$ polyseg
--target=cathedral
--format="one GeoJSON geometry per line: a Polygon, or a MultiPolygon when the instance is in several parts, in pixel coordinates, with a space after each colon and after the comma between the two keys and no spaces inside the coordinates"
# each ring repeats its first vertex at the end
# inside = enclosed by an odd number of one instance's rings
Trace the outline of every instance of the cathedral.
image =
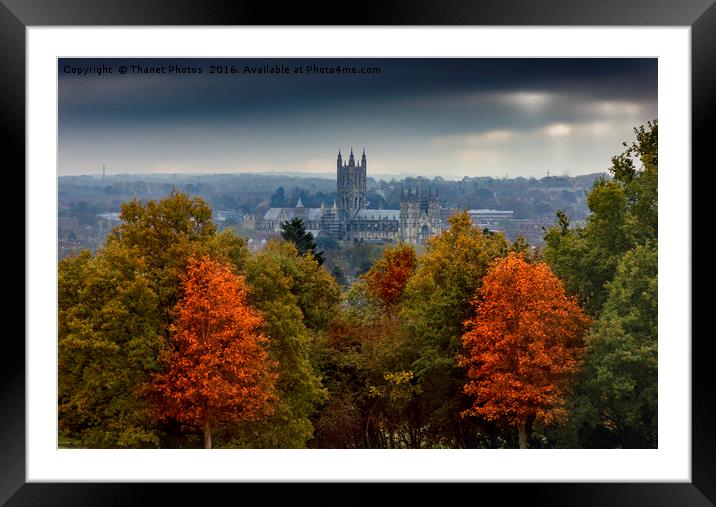
{"type": "Polygon", "coordinates": [[[418,189],[403,189],[401,193],[400,209],[367,209],[366,188],[367,158],[364,149],[360,162],[356,162],[352,148],[348,160],[345,164],[339,149],[337,160],[337,197],[330,208],[322,204],[320,208],[305,208],[300,198],[294,208],[270,208],[257,226],[261,229],[280,232],[282,223],[297,218],[302,219],[306,229],[316,237],[323,236],[343,241],[394,242],[400,241],[413,244],[422,244],[428,239],[441,231],[440,211],[436,195],[430,189],[427,194],[418,189]]]}

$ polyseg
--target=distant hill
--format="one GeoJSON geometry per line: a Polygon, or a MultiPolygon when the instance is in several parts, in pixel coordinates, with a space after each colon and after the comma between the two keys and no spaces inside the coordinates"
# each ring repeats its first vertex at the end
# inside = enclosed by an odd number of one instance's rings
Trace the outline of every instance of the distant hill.
{"type": "MultiPolygon", "coordinates": [[[[205,199],[215,209],[241,211],[254,214],[259,213],[271,206],[293,206],[300,196],[306,206],[330,205],[335,198],[335,178],[323,173],[309,175],[288,172],[275,173],[202,174],[120,174],[104,177],[92,175],[58,177],[60,209],[67,208],[73,203],[84,202],[98,213],[117,212],[122,202],[136,198],[144,200],[161,198],[169,193],[173,188],[205,199]]],[[[590,189],[595,179],[606,174],[594,173],[575,177],[555,176],[539,178],[511,178],[467,177],[460,180],[449,180],[441,178],[407,177],[401,179],[368,177],[368,197],[370,207],[392,209],[399,207],[400,194],[404,186],[417,187],[438,193],[443,207],[513,209],[516,217],[529,218],[553,213],[556,208],[570,210],[576,215],[584,215],[586,208],[578,205],[584,201],[584,192],[590,189]]]]}

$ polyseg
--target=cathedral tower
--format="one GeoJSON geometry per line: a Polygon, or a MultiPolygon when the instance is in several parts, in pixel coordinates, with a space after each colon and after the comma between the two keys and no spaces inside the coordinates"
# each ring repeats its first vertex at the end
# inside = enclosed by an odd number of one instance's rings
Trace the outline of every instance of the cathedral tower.
{"type": "Polygon", "coordinates": [[[420,198],[417,187],[414,189],[408,186],[407,191],[404,188],[401,192],[400,209],[400,234],[401,240],[411,244],[418,244],[420,217],[421,217],[420,202],[420,198]]]}
{"type": "Polygon", "coordinates": [[[424,244],[427,240],[441,231],[440,209],[437,197],[437,188],[434,194],[430,186],[426,192],[421,184],[414,188],[408,187],[401,192],[400,213],[400,236],[403,241],[412,244],[424,244]]]}
{"type": "Polygon", "coordinates": [[[352,147],[348,162],[344,164],[340,150],[339,151],[337,161],[337,192],[338,208],[343,216],[349,219],[354,217],[359,209],[366,209],[366,173],[367,163],[364,149],[360,163],[356,164],[355,158],[352,147]]]}

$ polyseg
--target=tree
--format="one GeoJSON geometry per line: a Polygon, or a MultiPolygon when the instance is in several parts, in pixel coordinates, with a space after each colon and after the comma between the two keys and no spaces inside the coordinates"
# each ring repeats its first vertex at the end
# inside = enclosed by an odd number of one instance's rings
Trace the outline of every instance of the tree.
{"type": "Polygon", "coordinates": [[[153,447],[166,445],[166,438],[174,436],[171,428],[161,427],[150,414],[151,408],[147,386],[159,367],[158,356],[167,339],[180,278],[191,255],[213,250],[221,251],[229,256],[238,256],[244,242],[225,234],[217,235],[211,219],[211,209],[201,200],[173,190],[165,199],[145,202],[135,200],[122,204],[120,216],[122,222],[110,232],[105,245],[94,256],[88,253],[58,264],[58,341],[59,427],[61,436],[87,447],[153,447]]]}
{"type": "Polygon", "coordinates": [[[637,142],[623,143],[627,149],[621,154],[612,158],[612,166],[610,170],[614,175],[614,179],[623,185],[629,211],[625,226],[626,232],[633,244],[642,244],[647,241],[656,240],[658,235],[658,122],[655,120],[634,129],[637,142]]]}
{"type": "Polygon", "coordinates": [[[295,218],[290,221],[285,222],[281,224],[281,235],[284,240],[293,242],[295,244],[299,254],[303,256],[310,252],[317,262],[319,266],[323,264],[324,260],[323,256],[323,252],[316,252],[316,245],[313,236],[310,232],[306,232],[303,221],[299,218],[295,218]]]}
{"type": "Polygon", "coordinates": [[[152,288],[158,296],[164,324],[168,326],[171,316],[171,312],[176,302],[176,294],[180,276],[184,272],[188,258],[199,253],[216,233],[216,228],[211,219],[212,210],[203,199],[172,190],[167,197],[158,201],[150,200],[145,204],[137,199],[121,205],[120,218],[123,222],[109,233],[106,244],[133,251],[134,255],[145,259],[148,278],[152,288]]]}
{"type": "Polygon", "coordinates": [[[159,446],[161,430],[151,416],[151,405],[141,390],[157,369],[156,357],[163,343],[158,299],[146,274],[146,262],[132,252],[112,244],[93,257],[87,250],[78,256],[63,259],[58,266],[58,421],[60,441],[92,448],[142,448],[159,446]]]}
{"type": "Polygon", "coordinates": [[[309,445],[321,447],[381,448],[421,447],[422,425],[419,419],[418,386],[410,369],[417,356],[415,345],[402,323],[368,287],[366,281],[362,279],[351,286],[346,296],[346,302],[341,311],[336,313],[328,332],[319,336],[321,341],[316,354],[330,398],[326,406],[322,408],[316,420],[316,434],[309,445]]]}
{"type": "Polygon", "coordinates": [[[658,122],[654,121],[634,129],[636,141],[624,144],[626,150],[611,159],[611,179],[597,180],[587,198],[591,213],[583,228],[570,228],[566,214],[558,215],[559,225],[547,231],[545,257],[557,275],[561,277],[570,293],[579,295],[585,307],[595,318],[595,325],[589,337],[584,369],[570,404],[572,415],[566,430],[554,436],[557,443],[577,447],[656,447],[656,393],[657,295],[656,291],[658,236],[658,122]]]}
{"type": "Polygon", "coordinates": [[[308,446],[314,448],[358,448],[365,447],[365,422],[362,412],[365,396],[362,389],[365,384],[364,377],[358,373],[356,350],[360,347],[359,329],[347,319],[345,311],[338,311],[327,333],[318,336],[319,343],[316,349],[317,363],[323,376],[323,382],[329,393],[328,400],[318,413],[314,423],[315,431],[312,439],[308,442],[308,446]]]}
{"type": "Polygon", "coordinates": [[[557,275],[563,279],[570,293],[578,294],[586,309],[594,316],[599,314],[607,298],[607,283],[614,278],[620,260],[626,252],[638,245],[657,240],[658,181],[658,124],[656,120],[634,130],[638,142],[624,143],[625,151],[611,159],[610,172],[614,178],[596,180],[587,198],[590,213],[583,228],[570,228],[566,214],[558,212],[558,224],[546,232],[545,258],[557,275]]]}
{"type": "Polygon", "coordinates": [[[417,256],[413,248],[407,245],[387,247],[366,274],[350,287],[340,308],[335,308],[328,332],[320,334],[316,355],[330,398],[316,418],[316,434],[309,445],[321,447],[384,448],[407,447],[421,447],[421,425],[419,419],[418,400],[419,388],[413,373],[410,369],[417,356],[415,344],[400,319],[397,306],[407,281],[414,271],[417,256]]]}
{"type": "Polygon", "coordinates": [[[378,260],[382,254],[385,245],[380,245],[368,243],[354,239],[352,243],[341,250],[340,257],[348,268],[347,274],[356,278],[368,272],[374,262],[378,260]]]}
{"type": "Polygon", "coordinates": [[[325,401],[327,393],[321,384],[321,378],[310,358],[314,341],[329,317],[335,317],[340,290],[331,275],[310,256],[299,256],[293,242],[280,242],[270,241],[264,251],[247,259],[242,269],[252,290],[247,299],[265,317],[261,330],[271,339],[268,349],[270,357],[281,365],[276,384],[279,399],[272,414],[262,421],[242,423],[227,428],[225,437],[231,446],[255,448],[301,448],[314,433],[311,417],[321,403],[325,401]]]}
{"type": "Polygon", "coordinates": [[[590,322],[573,298],[567,297],[561,282],[544,263],[529,264],[519,254],[510,253],[507,257],[496,262],[485,277],[478,298],[474,302],[476,313],[466,324],[469,329],[462,337],[464,351],[463,364],[468,367],[465,392],[474,398],[473,405],[463,414],[479,416],[518,428],[520,448],[527,448],[527,420],[534,417],[547,425],[566,416],[564,406],[570,383],[578,370],[584,350],[583,337],[590,322]]]}
{"type": "Polygon", "coordinates": [[[413,337],[418,357],[410,368],[421,388],[420,402],[431,446],[476,447],[482,430],[477,422],[461,418],[459,414],[469,406],[469,398],[464,394],[465,372],[458,364],[464,325],[472,310],[470,302],[479,288],[491,262],[507,253],[509,245],[501,233],[486,235],[472,224],[469,214],[464,211],[449,218],[450,228],[429,240],[424,252],[419,258],[415,274],[408,280],[400,306],[400,319],[413,337]]]}
{"type": "Polygon", "coordinates": [[[603,310],[589,337],[589,351],[585,367],[585,388],[590,394],[599,417],[598,422],[608,430],[610,443],[617,447],[640,448],[657,448],[658,385],[658,320],[657,303],[658,299],[657,254],[656,245],[637,246],[621,259],[615,278],[608,285],[608,297],[603,310]]]}
{"type": "Polygon", "coordinates": [[[348,288],[348,282],[346,277],[343,271],[339,265],[334,264],[330,271],[336,282],[341,288],[348,288]]]}
{"type": "Polygon", "coordinates": [[[397,303],[402,295],[409,278],[413,275],[417,264],[417,256],[415,250],[407,244],[400,244],[394,248],[388,247],[384,250],[382,258],[375,262],[367,273],[363,276],[367,283],[368,290],[386,306],[391,307],[397,303]]]}
{"type": "Polygon", "coordinates": [[[172,417],[186,424],[199,425],[203,428],[205,448],[212,448],[211,432],[213,427],[257,418],[270,412],[272,403],[276,398],[274,387],[276,375],[272,370],[278,365],[269,359],[266,348],[268,339],[257,331],[264,322],[260,314],[246,303],[247,289],[243,277],[238,277],[227,267],[205,255],[199,258],[192,257],[182,283],[182,295],[175,309],[175,320],[172,325],[169,345],[160,356],[166,370],[156,376],[157,386],[162,396],[161,414],[166,417],[172,417]]]}

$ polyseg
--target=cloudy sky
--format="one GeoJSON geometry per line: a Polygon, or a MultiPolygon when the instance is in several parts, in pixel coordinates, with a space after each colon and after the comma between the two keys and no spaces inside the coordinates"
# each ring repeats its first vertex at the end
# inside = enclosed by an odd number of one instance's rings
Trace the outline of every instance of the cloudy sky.
{"type": "Polygon", "coordinates": [[[657,59],[239,59],[235,60],[63,59],[59,60],[59,175],[99,174],[104,163],[108,174],[133,173],[301,172],[335,174],[336,151],[366,150],[369,175],[424,175],[458,179],[467,176],[515,176],[574,175],[607,170],[611,156],[622,150],[621,142],[632,139],[634,127],[657,117],[657,59]],[[268,65],[289,69],[288,73],[245,73],[246,66],[260,69],[268,65]],[[357,73],[317,73],[315,67],[356,67],[357,73]],[[136,72],[137,66],[165,68],[163,72],[149,74],[136,72]],[[202,73],[178,73],[173,67],[203,69],[202,73]],[[225,66],[230,73],[210,74],[211,66],[225,66]],[[103,66],[113,72],[76,74],[103,66]]]}

